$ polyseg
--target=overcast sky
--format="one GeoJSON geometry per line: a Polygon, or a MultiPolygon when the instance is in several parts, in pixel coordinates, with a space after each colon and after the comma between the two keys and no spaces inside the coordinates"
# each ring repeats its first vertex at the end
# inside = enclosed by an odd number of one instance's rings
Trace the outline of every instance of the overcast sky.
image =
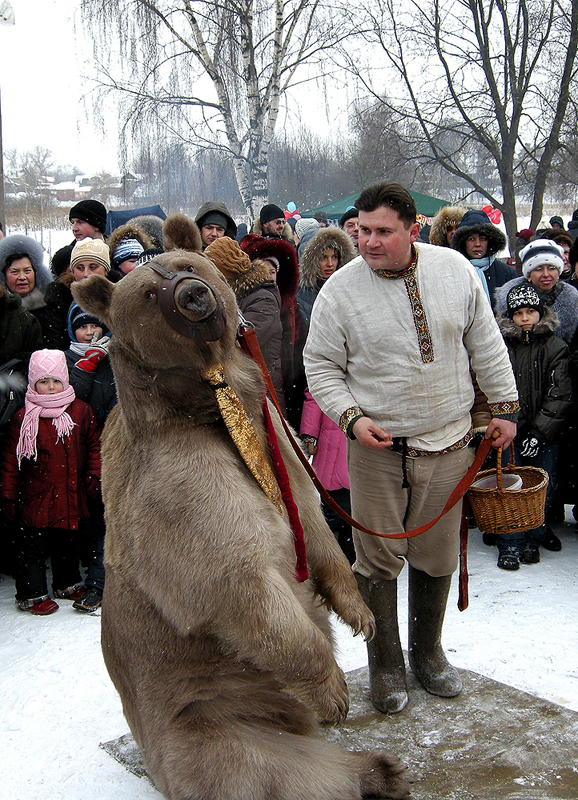
{"type": "Polygon", "coordinates": [[[82,61],[92,55],[91,42],[84,37],[81,21],[75,9],[76,3],[65,0],[11,0],[16,22],[15,26],[0,25],[0,81],[3,139],[4,150],[15,147],[22,152],[41,144],[51,150],[56,164],[70,164],[92,174],[102,170],[117,171],[116,130],[113,123],[109,136],[96,133],[87,118],[82,101],[87,86],[83,78],[90,70],[82,61]]]}

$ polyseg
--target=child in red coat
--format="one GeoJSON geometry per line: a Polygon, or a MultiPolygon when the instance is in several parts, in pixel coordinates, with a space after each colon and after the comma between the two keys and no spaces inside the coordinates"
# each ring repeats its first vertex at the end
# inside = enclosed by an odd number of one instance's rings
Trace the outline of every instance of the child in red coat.
{"type": "Polygon", "coordinates": [[[100,431],[93,413],[87,404],[77,399],[69,381],[65,355],[61,350],[39,350],[31,355],[25,406],[16,413],[9,429],[0,472],[1,485],[0,494],[5,515],[10,519],[18,518],[22,532],[19,548],[19,566],[16,581],[16,606],[42,616],[58,610],[58,604],[49,598],[46,577],[46,558],[50,556],[55,597],[74,598],[82,587],[76,541],[80,522],[89,516],[88,498],[98,496],[100,489],[100,431]]]}

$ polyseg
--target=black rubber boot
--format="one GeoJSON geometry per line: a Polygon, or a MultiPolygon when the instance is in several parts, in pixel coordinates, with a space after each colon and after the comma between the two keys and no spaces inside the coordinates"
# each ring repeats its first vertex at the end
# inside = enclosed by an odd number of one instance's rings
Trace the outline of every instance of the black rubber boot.
{"type": "Polygon", "coordinates": [[[397,612],[397,580],[375,581],[356,573],[356,577],[362,598],[374,615],[376,623],[376,636],[367,644],[371,699],[375,707],[383,713],[398,713],[404,708],[408,700],[404,658],[399,635],[397,612]]]}
{"type": "Polygon", "coordinates": [[[451,576],[431,577],[427,573],[409,567],[409,661],[413,673],[427,691],[437,696],[448,697],[456,696],[461,692],[462,682],[458,671],[448,662],[441,645],[441,635],[448,595],[451,583],[451,576]]]}

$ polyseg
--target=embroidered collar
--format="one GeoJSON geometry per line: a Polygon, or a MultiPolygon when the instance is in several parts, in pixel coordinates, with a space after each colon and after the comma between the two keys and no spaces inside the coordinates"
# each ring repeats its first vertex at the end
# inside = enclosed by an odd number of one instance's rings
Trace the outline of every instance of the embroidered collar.
{"type": "Polygon", "coordinates": [[[414,275],[417,266],[418,258],[418,254],[413,244],[411,246],[411,253],[412,257],[409,265],[400,271],[391,271],[384,269],[372,270],[378,277],[391,280],[405,279],[414,275]]]}

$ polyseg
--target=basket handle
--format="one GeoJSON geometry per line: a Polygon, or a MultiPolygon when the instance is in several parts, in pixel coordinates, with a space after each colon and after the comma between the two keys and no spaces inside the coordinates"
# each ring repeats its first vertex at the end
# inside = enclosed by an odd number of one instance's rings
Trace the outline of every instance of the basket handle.
{"type": "MultiPolygon", "coordinates": [[[[500,493],[503,491],[502,484],[502,451],[503,449],[501,445],[497,450],[496,461],[496,474],[497,488],[500,493]]],[[[515,455],[513,442],[509,445],[510,453],[510,457],[509,468],[515,467],[515,455]]]]}

